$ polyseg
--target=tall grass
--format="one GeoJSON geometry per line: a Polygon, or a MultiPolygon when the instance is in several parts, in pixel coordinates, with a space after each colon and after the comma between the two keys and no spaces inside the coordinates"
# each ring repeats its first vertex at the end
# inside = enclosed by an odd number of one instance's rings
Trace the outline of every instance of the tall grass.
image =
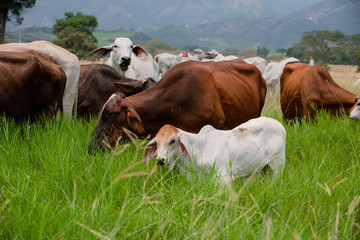
{"type": "MultiPolygon", "coordinates": [[[[315,121],[307,122],[283,123],[287,131],[286,154],[286,164],[283,176],[273,181],[270,173],[247,183],[236,181],[231,189],[221,186],[214,175],[207,176],[194,174],[190,183],[185,176],[158,166],[153,162],[147,165],[142,164],[142,153],[146,140],[119,146],[115,150],[95,155],[88,154],[87,147],[96,123],[95,118],[89,122],[61,117],[55,120],[34,124],[25,123],[19,126],[10,120],[2,119],[0,126],[0,239],[360,239],[360,123],[353,121],[346,116],[332,117],[321,113],[315,121]]],[[[278,97],[268,97],[262,114],[282,121],[278,97]]]]}
{"type": "Polygon", "coordinates": [[[185,176],[158,166],[154,163],[147,165],[142,164],[142,152],[145,141],[119,146],[115,151],[94,155],[87,154],[87,146],[96,123],[93,119],[90,123],[64,118],[33,125],[25,124],[19,127],[10,121],[3,121],[0,130],[0,185],[1,189],[0,206],[0,239],[41,239],[45,238],[60,239],[156,239],[160,238],[179,239],[324,239],[332,238],[359,239],[360,235],[360,152],[359,139],[360,125],[346,117],[332,118],[323,113],[315,122],[297,122],[291,125],[284,124],[287,131],[286,166],[284,175],[274,181],[268,175],[244,185],[241,181],[236,181],[232,190],[218,184],[215,176],[196,176],[190,184],[185,176]]]}

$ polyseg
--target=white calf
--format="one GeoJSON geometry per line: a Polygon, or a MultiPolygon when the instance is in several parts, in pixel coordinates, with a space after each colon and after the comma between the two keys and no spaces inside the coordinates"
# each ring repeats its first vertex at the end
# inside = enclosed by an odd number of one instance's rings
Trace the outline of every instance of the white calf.
{"type": "Polygon", "coordinates": [[[351,111],[349,116],[351,117],[349,118],[356,120],[360,120],[360,99],[357,99],[356,103],[351,111]]]}
{"type": "Polygon", "coordinates": [[[285,152],[286,132],[281,123],[274,119],[265,117],[252,119],[231,130],[226,131],[222,130],[218,130],[209,125],[204,126],[197,135],[182,130],[170,125],[166,125],[161,128],[154,139],[149,142],[145,148],[143,159],[146,163],[156,156],[156,161],[159,163],[166,162],[170,169],[177,165],[180,169],[185,170],[194,162],[196,167],[203,169],[208,173],[214,168],[218,176],[223,183],[228,184],[233,177],[239,177],[245,179],[256,171],[268,166],[273,170],[273,177],[284,170],[285,162],[285,152]]]}

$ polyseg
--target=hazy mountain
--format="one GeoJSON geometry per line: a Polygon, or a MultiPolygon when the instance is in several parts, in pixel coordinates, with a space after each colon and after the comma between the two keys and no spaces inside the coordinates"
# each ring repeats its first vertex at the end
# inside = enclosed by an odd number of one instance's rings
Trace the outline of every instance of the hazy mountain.
{"type": "Polygon", "coordinates": [[[214,23],[205,24],[191,28],[176,26],[163,28],[148,34],[153,38],[161,39],[172,45],[179,46],[185,46],[190,42],[197,45],[220,49],[233,47],[242,49],[248,47],[255,47],[260,45],[264,45],[273,50],[280,47],[287,48],[300,41],[303,32],[315,30],[340,30],[347,34],[351,34],[360,33],[360,0],[325,0],[278,18],[273,18],[269,17],[256,20],[251,20],[239,18],[235,18],[225,21],[214,23]]]}
{"type": "MultiPolygon", "coordinates": [[[[237,18],[252,20],[270,17],[277,18],[291,13],[298,9],[305,7],[320,1],[321,0],[302,0],[300,4],[298,0],[276,0],[274,1],[264,0],[190,0],[176,1],[172,0],[168,1],[158,0],[108,0],[104,1],[100,0],[37,0],[35,6],[31,9],[27,9],[24,15],[24,23],[19,27],[52,27],[56,19],[63,18],[65,12],[75,12],[80,11],[85,14],[90,14],[96,16],[99,22],[99,28],[109,30],[123,28],[123,29],[138,28],[145,31],[151,29],[173,25],[180,25],[197,26],[201,24],[219,22],[237,18]]],[[[9,23],[8,30],[14,30],[15,26],[9,23]]]]}
{"type": "MultiPolygon", "coordinates": [[[[300,40],[304,31],[327,29],[332,30],[340,30],[347,34],[360,33],[360,0],[276,0],[272,1],[266,0],[191,0],[177,1],[147,0],[109,0],[105,1],[95,0],[79,0],[75,1],[65,0],[60,1],[50,0],[37,0],[34,8],[26,10],[23,24],[17,28],[32,27],[52,27],[56,19],[64,18],[64,12],[80,12],[96,16],[99,23],[99,29],[107,30],[118,29],[133,29],[145,33],[154,39],[158,39],[166,42],[173,46],[181,47],[192,44],[219,49],[234,47],[242,49],[248,47],[254,47],[262,45],[274,50],[280,47],[287,48],[300,40]]],[[[7,24],[7,31],[16,30],[13,25],[7,24]]]]}

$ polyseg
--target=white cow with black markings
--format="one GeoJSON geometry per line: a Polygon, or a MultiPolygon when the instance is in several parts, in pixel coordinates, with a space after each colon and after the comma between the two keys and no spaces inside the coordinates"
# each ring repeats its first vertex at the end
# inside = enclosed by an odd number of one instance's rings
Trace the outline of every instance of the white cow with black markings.
{"type": "Polygon", "coordinates": [[[198,134],[189,133],[171,125],[165,125],[160,129],[155,137],[145,147],[143,159],[146,164],[155,157],[158,164],[166,162],[170,169],[176,165],[182,170],[186,170],[193,162],[196,167],[204,170],[208,174],[214,168],[219,178],[223,183],[228,184],[235,177],[239,177],[244,180],[258,170],[262,169],[266,166],[270,167],[275,177],[284,170],[285,162],[285,152],[286,132],[282,124],[278,121],[274,119],[265,117],[259,117],[248,121],[231,130],[218,130],[209,125],[204,126],[198,134]]]}
{"type": "Polygon", "coordinates": [[[0,51],[7,51],[28,50],[32,50],[53,57],[56,62],[64,71],[66,75],[67,79],[65,88],[63,96],[63,110],[66,114],[71,115],[73,114],[76,115],[77,104],[78,88],[78,84],[80,72],[80,63],[78,57],[67,50],[50,42],[46,41],[35,41],[28,43],[16,43],[0,44],[0,51]]]}
{"type": "Polygon", "coordinates": [[[113,43],[111,45],[98,48],[90,53],[90,56],[104,58],[110,53],[107,63],[109,65],[116,69],[120,73],[129,78],[140,80],[143,80],[150,77],[157,81],[159,80],[159,67],[149,52],[141,46],[136,45],[128,38],[119,37],[121,38],[115,38],[113,43]]]}

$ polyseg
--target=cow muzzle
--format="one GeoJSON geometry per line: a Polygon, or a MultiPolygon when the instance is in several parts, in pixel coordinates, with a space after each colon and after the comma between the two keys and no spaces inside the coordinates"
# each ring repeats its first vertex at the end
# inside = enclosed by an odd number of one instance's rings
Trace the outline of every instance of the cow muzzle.
{"type": "Polygon", "coordinates": [[[156,164],[159,165],[164,165],[165,163],[163,158],[156,158],[156,164]]]}
{"type": "Polygon", "coordinates": [[[122,57],[121,60],[121,64],[120,62],[119,66],[122,71],[127,71],[129,66],[131,63],[131,58],[129,57],[122,57]]]}

